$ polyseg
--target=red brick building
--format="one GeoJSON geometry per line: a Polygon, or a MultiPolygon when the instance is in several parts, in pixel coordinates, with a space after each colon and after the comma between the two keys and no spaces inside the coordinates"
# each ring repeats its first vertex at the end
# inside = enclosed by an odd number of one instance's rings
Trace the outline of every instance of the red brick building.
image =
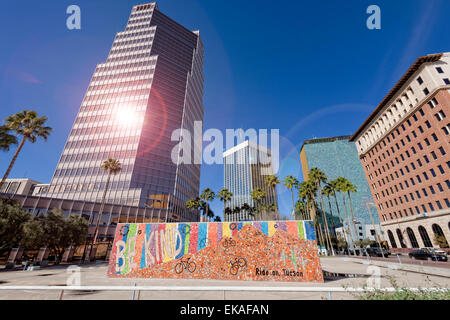
{"type": "Polygon", "coordinates": [[[444,242],[450,243],[450,150],[449,146],[450,128],[450,52],[419,57],[415,62],[351,138],[356,144],[383,228],[392,248],[447,247],[444,242]]]}

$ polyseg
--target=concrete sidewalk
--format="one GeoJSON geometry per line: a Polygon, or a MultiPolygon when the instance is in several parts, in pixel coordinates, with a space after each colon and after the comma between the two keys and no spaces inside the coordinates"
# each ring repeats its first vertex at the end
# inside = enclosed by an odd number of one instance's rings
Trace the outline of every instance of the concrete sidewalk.
{"type": "Polygon", "coordinates": [[[430,275],[450,278],[450,269],[445,268],[433,267],[424,265],[405,263],[399,263],[391,261],[383,261],[371,259],[359,258],[344,258],[343,257],[344,261],[349,261],[359,263],[366,265],[373,265],[391,269],[396,270],[400,270],[419,273],[430,275]]]}
{"type": "MultiPolygon", "coordinates": [[[[84,265],[80,267],[81,286],[131,286],[135,285],[150,286],[248,286],[261,288],[261,291],[253,292],[231,291],[233,292],[213,291],[200,292],[196,291],[176,291],[140,292],[140,299],[154,299],[169,300],[173,299],[224,300],[262,300],[271,299],[296,300],[300,299],[307,300],[328,299],[328,292],[269,292],[264,289],[268,287],[339,287],[362,287],[368,285],[368,279],[374,272],[361,262],[347,261],[341,257],[326,257],[321,259],[323,270],[340,276],[326,278],[324,283],[265,282],[251,281],[229,281],[207,280],[150,279],[108,278],[106,274],[107,270],[107,263],[84,265]]],[[[67,272],[66,266],[44,268],[38,271],[9,271],[0,273],[0,286],[26,285],[65,286],[71,274],[67,272]]],[[[396,280],[400,287],[439,287],[450,288],[450,278],[432,276],[401,270],[395,270],[383,267],[378,270],[381,287],[392,287],[390,277],[396,280]]],[[[131,300],[133,292],[90,291],[70,292],[64,292],[64,299],[73,299],[131,300]]],[[[22,290],[20,291],[0,291],[0,299],[24,299],[28,300],[45,299],[58,299],[61,292],[35,291],[22,290]]],[[[348,293],[332,293],[332,299],[357,299],[356,295],[348,293]]]]}

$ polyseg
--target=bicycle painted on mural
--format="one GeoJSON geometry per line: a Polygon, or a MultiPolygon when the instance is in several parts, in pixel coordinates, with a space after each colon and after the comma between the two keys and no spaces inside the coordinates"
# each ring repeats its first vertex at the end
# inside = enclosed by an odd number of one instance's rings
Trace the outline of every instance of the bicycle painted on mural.
{"type": "Polygon", "coordinates": [[[240,270],[245,268],[247,264],[247,260],[241,257],[235,257],[234,261],[229,261],[228,263],[230,267],[230,274],[233,275],[237,275],[240,270]]]}
{"type": "Polygon", "coordinates": [[[186,270],[191,273],[192,273],[196,270],[196,266],[195,262],[189,260],[192,258],[190,257],[185,260],[186,261],[181,260],[178,264],[175,265],[175,272],[178,274],[180,274],[184,272],[184,270],[186,270]]]}

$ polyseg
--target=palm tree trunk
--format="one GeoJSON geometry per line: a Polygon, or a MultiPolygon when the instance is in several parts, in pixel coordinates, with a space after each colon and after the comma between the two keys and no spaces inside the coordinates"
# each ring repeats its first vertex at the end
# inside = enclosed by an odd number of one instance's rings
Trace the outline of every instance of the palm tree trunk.
{"type": "Polygon", "coordinates": [[[338,215],[340,222],[341,223],[343,223],[343,220],[340,214],[340,211],[338,203],[337,198],[335,191],[333,191],[333,197],[334,197],[337,209],[338,215]]]}
{"type": "MultiPolygon", "coordinates": [[[[349,216],[347,206],[345,200],[344,193],[342,193],[343,201],[346,213],[346,215],[349,221],[349,216]]],[[[356,246],[355,241],[354,242],[352,234],[350,230],[350,225],[349,225],[348,229],[350,238],[353,245],[354,246],[356,246]]],[[[345,227],[343,223],[343,228],[345,234],[345,227]]],[[[353,255],[356,255],[355,249],[353,252],[353,255]]],[[[350,223],[350,221],[348,222],[350,223]]]]}
{"type": "Polygon", "coordinates": [[[327,238],[327,241],[331,250],[333,256],[335,255],[334,250],[334,249],[331,243],[331,239],[329,230],[328,225],[326,213],[324,210],[323,197],[321,190],[321,186],[319,182],[318,185],[318,190],[319,192],[321,209],[323,216],[322,218],[325,223],[325,234],[327,238]]]}
{"type": "Polygon", "coordinates": [[[102,199],[102,201],[98,216],[94,233],[93,245],[97,244],[96,243],[97,238],[98,234],[99,224],[100,223],[103,211],[107,193],[109,187],[111,175],[111,172],[109,172],[105,188],[102,199]]]}
{"type": "Polygon", "coordinates": [[[293,211],[292,211],[294,219],[295,221],[295,206],[294,199],[293,188],[291,188],[292,203],[293,207],[293,211]]]}
{"type": "MultiPolygon", "coordinates": [[[[350,193],[350,191],[347,191],[347,192],[349,199],[349,204],[351,213],[352,223],[353,228],[355,233],[356,238],[358,235],[356,227],[354,220],[354,215],[352,205],[350,193]]],[[[360,251],[361,253],[361,250],[360,251]]]]}
{"type": "Polygon", "coordinates": [[[9,166],[0,183],[0,189],[1,189],[5,181],[9,175],[18,156],[26,140],[26,137],[24,136],[21,141],[21,142],[16,151],[13,157],[11,162],[10,162],[9,166]]]}
{"type": "Polygon", "coordinates": [[[332,211],[331,201],[330,200],[329,196],[327,196],[330,212],[332,220],[333,233],[335,237],[336,235],[336,228],[334,218],[332,211]]]}

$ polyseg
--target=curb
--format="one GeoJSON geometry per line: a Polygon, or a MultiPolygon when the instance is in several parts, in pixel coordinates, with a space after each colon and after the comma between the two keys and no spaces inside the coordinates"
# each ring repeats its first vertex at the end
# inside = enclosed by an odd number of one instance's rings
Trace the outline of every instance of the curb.
{"type": "Polygon", "coordinates": [[[423,266],[408,264],[403,264],[388,262],[373,260],[365,260],[354,258],[344,258],[344,261],[349,261],[363,264],[374,265],[387,268],[394,270],[400,270],[413,272],[425,274],[438,276],[450,278],[450,269],[440,268],[435,267],[423,266]]]}

